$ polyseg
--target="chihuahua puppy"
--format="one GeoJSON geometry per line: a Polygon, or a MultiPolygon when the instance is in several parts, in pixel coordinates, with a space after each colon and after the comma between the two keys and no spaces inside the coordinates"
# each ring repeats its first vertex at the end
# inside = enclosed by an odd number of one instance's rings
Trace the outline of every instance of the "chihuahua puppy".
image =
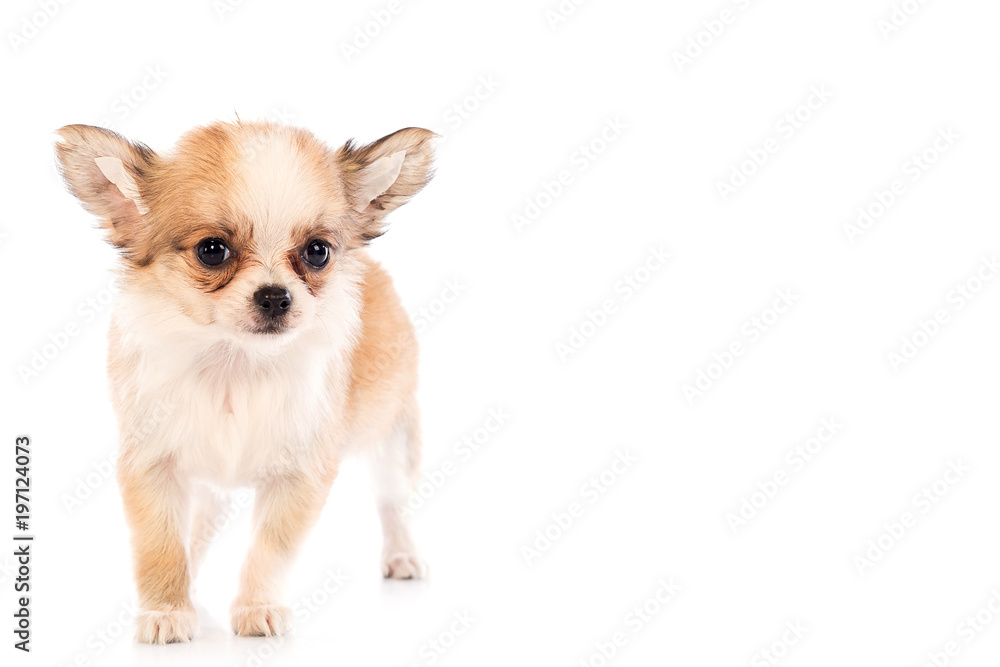
{"type": "Polygon", "coordinates": [[[362,147],[349,142],[335,151],[305,130],[266,123],[217,123],[187,132],[171,153],[159,153],[103,128],[74,124],[58,130],[57,159],[68,188],[100,221],[111,243],[121,250],[120,285],[109,333],[109,381],[120,432],[117,477],[130,530],[140,610],[135,622],[137,641],[153,643],[186,642],[193,636],[197,621],[188,590],[224,503],[216,499],[224,488],[254,487],[253,538],[230,613],[233,630],[240,636],[276,636],[288,630],[291,613],[281,602],[283,577],[311,525],[316,521],[344,455],[364,450],[373,461],[377,501],[384,537],[382,572],[388,578],[419,578],[427,573],[401,513],[419,475],[420,447],[415,334],[388,276],[363,247],[383,232],[384,217],[422,189],[432,177],[433,132],[416,128],[403,129],[362,147]]]}

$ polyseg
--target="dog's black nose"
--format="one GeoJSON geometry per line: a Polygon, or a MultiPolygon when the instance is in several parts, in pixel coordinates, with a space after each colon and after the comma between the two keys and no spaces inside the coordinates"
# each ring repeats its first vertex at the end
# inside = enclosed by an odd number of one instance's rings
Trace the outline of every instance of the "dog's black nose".
{"type": "Polygon", "coordinates": [[[283,315],[290,309],[292,301],[291,297],[287,289],[278,285],[267,285],[257,290],[254,295],[254,301],[261,310],[262,314],[270,318],[277,318],[283,315]]]}

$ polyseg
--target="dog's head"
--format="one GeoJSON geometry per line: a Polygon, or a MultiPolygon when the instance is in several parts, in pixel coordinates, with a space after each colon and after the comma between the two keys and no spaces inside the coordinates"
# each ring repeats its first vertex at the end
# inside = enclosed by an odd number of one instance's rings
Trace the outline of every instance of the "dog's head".
{"type": "Polygon", "coordinates": [[[68,187],[101,222],[111,243],[122,250],[124,283],[174,318],[213,331],[242,345],[275,349],[315,322],[318,311],[355,277],[342,275],[353,265],[351,253],[381,234],[386,214],[403,204],[431,179],[433,132],[415,127],[401,130],[363,147],[348,143],[334,151],[304,130],[265,123],[220,123],[189,131],[170,154],[159,154],[110,130],[84,125],[69,125],[58,131],[57,158],[68,187]]]}

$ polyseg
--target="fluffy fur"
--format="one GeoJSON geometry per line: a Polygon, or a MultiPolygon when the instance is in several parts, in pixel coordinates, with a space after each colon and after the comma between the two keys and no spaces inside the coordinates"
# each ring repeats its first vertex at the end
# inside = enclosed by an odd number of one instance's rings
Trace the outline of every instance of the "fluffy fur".
{"type": "Polygon", "coordinates": [[[136,621],[137,640],[154,644],[189,640],[197,627],[189,592],[191,581],[210,536],[214,517],[226,509],[218,491],[243,485],[256,488],[253,538],[230,615],[235,633],[246,636],[277,635],[287,630],[291,613],[280,601],[283,575],[322,507],[343,456],[364,449],[374,462],[378,509],[384,531],[383,575],[394,578],[422,577],[426,571],[401,514],[419,470],[419,415],[415,400],[417,352],[413,330],[385,271],[366,254],[363,245],[382,233],[385,215],[417,193],[431,178],[433,132],[409,127],[361,148],[350,143],[334,151],[306,131],[272,124],[239,122],[198,128],[184,135],[171,153],[162,155],[102,128],[72,124],[59,130],[57,158],[68,187],[101,222],[110,242],[121,250],[120,287],[109,335],[109,378],[120,431],[118,480],[132,537],[135,573],[141,609],[136,621]],[[261,313],[253,294],[267,284],[286,287],[292,303],[276,330],[261,331],[261,313]],[[405,151],[399,174],[384,193],[365,190],[380,159],[405,151]],[[198,244],[208,238],[224,240],[231,256],[215,268],[198,259],[198,244]],[[333,248],[328,266],[318,270],[304,263],[303,247],[318,238],[333,248]],[[115,157],[135,184],[113,184],[95,160],[115,157]]]}

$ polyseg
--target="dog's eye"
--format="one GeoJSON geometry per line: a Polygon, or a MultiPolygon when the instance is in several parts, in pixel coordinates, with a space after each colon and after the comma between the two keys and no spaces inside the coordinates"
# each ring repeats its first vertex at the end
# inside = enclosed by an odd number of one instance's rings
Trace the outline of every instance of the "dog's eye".
{"type": "Polygon", "coordinates": [[[215,238],[210,238],[200,242],[197,247],[197,253],[201,262],[207,266],[214,267],[219,265],[226,261],[230,255],[230,251],[223,240],[215,238]]]}
{"type": "Polygon", "coordinates": [[[329,262],[331,251],[331,247],[327,242],[317,239],[309,242],[305,247],[302,254],[304,260],[312,267],[318,269],[324,268],[329,262]]]}

